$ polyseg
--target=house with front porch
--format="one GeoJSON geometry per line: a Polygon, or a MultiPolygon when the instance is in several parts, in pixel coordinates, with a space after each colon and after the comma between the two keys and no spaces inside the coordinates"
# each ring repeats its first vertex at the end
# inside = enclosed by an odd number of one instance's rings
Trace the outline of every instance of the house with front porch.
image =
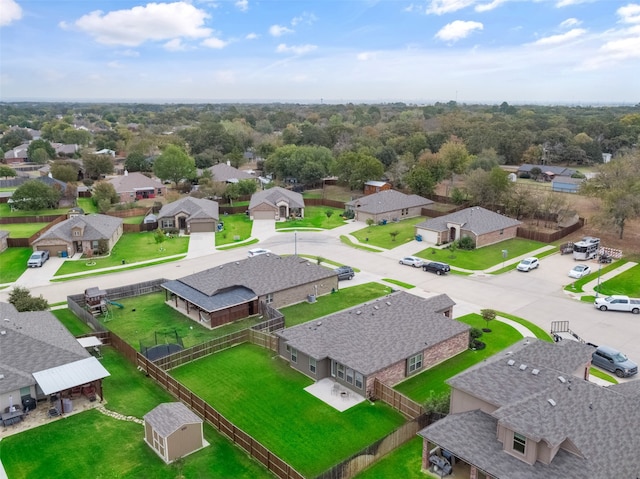
{"type": "Polygon", "coordinates": [[[575,341],[548,342],[527,338],[504,351],[448,380],[451,387],[450,414],[419,432],[423,439],[422,468],[434,471],[433,464],[452,465],[456,477],[475,479],[535,479],[564,478],[568,479],[617,477],[634,478],[640,474],[638,425],[640,421],[640,381],[604,387],[588,381],[593,346],[575,341]]]}
{"type": "Polygon", "coordinates": [[[174,228],[183,231],[188,234],[199,232],[215,232],[219,221],[219,206],[217,202],[211,200],[192,197],[185,197],[163,206],[157,216],[157,220],[160,228],[165,230],[174,228]]]}
{"type": "Polygon", "coordinates": [[[365,222],[370,218],[376,223],[382,221],[388,222],[421,216],[423,208],[433,203],[433,201],[414,194],[408,195],[398,191],[389,189],[368,195],[345,203],[345,209],[353,211],[355,220],[365,222]]]}
{"type": "Polygon", "coordinates": [[[385,297],[306,323],[291,327],[275,333],[278,338],[278,353],[295,369],[317,381],[328,378],[364,397],[372,397],[375,378],[390,386],[448,359],[468,349],[469,339],[469,326],[452,319],[453,301],[447,295],[443,294],[426,299],[404,292],[396,292],[385,297]]]}
{"type": "Polygon", "coordinates": [[[129,173],[125,170],[123,175],[109,179],[108,182],[112,184],[122,203],[126,203],[144,199],[154,198],[157,196],[166,196],[166,186],[158,180],[149,177],[139,172],[135,172],[129,173]]]}
{"type": "Polygon", "coordinates": [[[251,220],[269,219],[273,219],[277,221],[284,220],[293,216],[304,217],[304,199],[300,193],[280,187],[275,187],[257,192],[252,195],[248,209],[251,220]]]}

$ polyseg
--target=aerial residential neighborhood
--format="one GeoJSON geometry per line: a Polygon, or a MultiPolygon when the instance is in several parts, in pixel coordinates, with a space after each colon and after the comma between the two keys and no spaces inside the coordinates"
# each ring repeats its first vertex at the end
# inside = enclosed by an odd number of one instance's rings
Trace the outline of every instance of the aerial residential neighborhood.
{"type": "MultiPolygon", "coordinates": [[[[616,149],[606,163],[602,145],[584,149],[580,162],[560,148],[545,151],[536,140],[520,155],[474,148],[474,137],[445,136],[436,148],[421,143],[413,157],[398,153],[418,137],[402,133],[368,152],[358,147],[370,126],[353,126],[351,151],[341,152],[348,128],[327,148],[321,140],[336,120],[334,107],[299,108],[286,122],[262,113],[279,135],[263,132],[246,121],[261,112],[260,107],[219,107],[228,115],[237,115],[235,127],[192,106],[156,108],[178,115],[153,134],[147,129],[158,113],[142,104],[132,128],[127,106],[99,107],[100,116],[76,105],[66,117],[57,104],[43,104],[47,120],[18,105],[0,105],[0,145],[6,150],[0,176],[0,478],[93,476],[96,456],[106,477],[443,478],[494,479],[564,477],[637,477],[638,422],[640,331],[637,326],[640,297],[640,206],[619,212],[605,188],[635,206],[639,155],[633,143],[616,149]],[[77,149],[53,147],[56,128],[79,140],[77,149]],[[551,183],[566,178],[579,180],[575,191],[557,190],[551,183]],[[13,125],[16,115],[41,130],[13,125]],[[462,164],[444,162],[452,150],[462,164]],[[317,138],[301,142],[313,127],[317,138]]],[[[380,105],[377,128],[389,135],[402,130],[404,116],[394,117],[397,105],[380,105]]],[[[632,112],[622,107],[608,110],[610,125],[640,134],[632,112]]],[[[423,141],[432,141],[430,110],[404,105],[404,114],[416,116],[423,141]]],[[[461,115],[470,126],[477,120],[477,107],[433,114],[443,132],[450,115],[461,115]]],[[[360,108],[340,112],[345,121],[356,121],[360,108]]],[[[542,108],[534,114],[546,122],[552,113],[542,108]]],[[[566,107],[562,115],[580,115],[582,111],[566,107]]],[[[497,147],[501,123],[493,125],[497,147]]],[[[512,113],[493,112],[504,119],[512,113]]]]}

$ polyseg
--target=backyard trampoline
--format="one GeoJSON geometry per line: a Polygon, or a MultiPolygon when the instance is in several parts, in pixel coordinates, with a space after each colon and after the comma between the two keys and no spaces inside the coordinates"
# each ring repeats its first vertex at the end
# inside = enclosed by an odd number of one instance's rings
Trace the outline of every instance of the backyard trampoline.
{"type": "Polygon", "coordinates": [[[145,357],[151,361],[155,361],[184,349],[182,339],[178,335],[176,330],[172,332],[155,332],[153,341],[147,342],[140,340],[140,351],[145,357]]]}

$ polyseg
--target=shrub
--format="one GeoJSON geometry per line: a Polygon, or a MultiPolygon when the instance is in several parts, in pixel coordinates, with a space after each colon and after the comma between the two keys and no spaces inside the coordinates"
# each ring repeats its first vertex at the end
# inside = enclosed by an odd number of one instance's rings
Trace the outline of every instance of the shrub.
{"type": "Polygon", "coordinates": [[[355,216],[355,212],[352,210],[345,210],[343,214],[343,218],[344,217],[347,219],[353,219],[355,216]]]}
{"type": "Polygon", "coordinates": [[[473,341],[473,339],[477,339],[483,335],[483,333],[481,329],[477,328],[473,327],[475,328],[471,328],[470,333],[470,337],[473,341]]]}
{"type": "Polygon", "coordinates": [[[472,237],[468,236],[463,236],[458,242],[458,246],[460,249],[467,250],[471,250],[475,249],[475,242],[472,237]]]}
{"type": "Polygon", "coordinates": [[[19,312],[30,311],[40,311],[47,310],[49,307],[48,301],[41,295],[38,297],[33,297],[27,288],[15,286],[9,295],[9,301],[19,312]]]}
{"type": "Polygon", "coordinates": [[[470,349],[477,350],[481,350],[485,348],[486,346],[487,345],[483,342],[476,339],[475,339],[470,342],[470,349]]]}
{"type": "Polygon", "coordinates": [[[450,403],[450,392],[446,392],[437,394],[431,391],[429,396],[423,404],[423,406],[426,412],[431,415],[443,416],[449,413],[450,403]]]}

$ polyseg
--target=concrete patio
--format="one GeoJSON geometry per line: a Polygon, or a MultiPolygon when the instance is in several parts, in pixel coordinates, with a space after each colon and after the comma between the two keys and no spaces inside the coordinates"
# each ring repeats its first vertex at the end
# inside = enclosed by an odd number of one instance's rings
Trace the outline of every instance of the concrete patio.
{"type": "Polygon", "coordinates": [[[339,384],[330,378],[325,378],[303,389],[335,409],[342,412],[364,401],[364,397],[354,392],[354,391],[339,384]]]}

